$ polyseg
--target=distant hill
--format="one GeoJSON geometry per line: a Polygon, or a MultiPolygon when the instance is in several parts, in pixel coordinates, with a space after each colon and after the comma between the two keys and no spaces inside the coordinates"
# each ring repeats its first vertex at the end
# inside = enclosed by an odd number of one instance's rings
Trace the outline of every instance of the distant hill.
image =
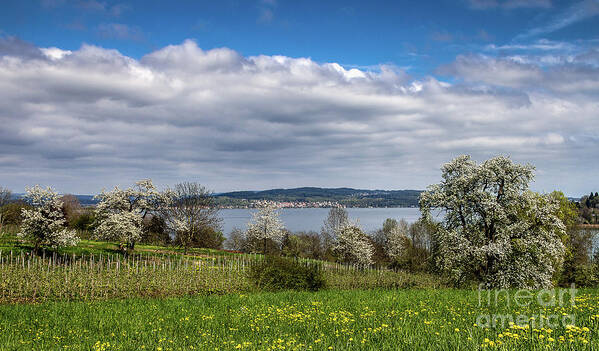
{"type": "MultiPolygon", "coordinates": [[[[282,189],[275,189],[259,191],[240,191],[220,193],[214,195],[219,205],[234,207],[247,207],[251,201],[264,200],[282,202],[306,202],[310,203],[323,202],[336,202],[348,207],[417,207],[421,190],[371,190],[347,188],[335,188],[301,187],[302,188],[282,189]]],[[[93,199],[94,195],[75,195],[83,206],[90,206],[95,205],[99,202],[93,199]]],[[[12,194],[14,199],[20,199],[24,195],[23,193],[12,194]]]]}
{"type": "MultiPolygon", "coordinates": [[[[79,201],[82,206],[89,206],[96,205],[99,201],[93,199],[95,195],[74,195],[79,201]]],[[[17,200],[22,199],[25,194],[23,193],[16,193],[12,194],[12,199],[17,200]]]]}
{"type": "Polygon", "coordinates": [[[94,196],[96,195],[75,195],[81,204],[81,205],[85,206],[96,205],[99,201],[94,199],[94,196]]]}
{"type": "Polygon", "coordinates": [[[330,188],[308,187],[300,187],[302,188],[284,189],[275,189],[260,191],[241,191],[222,193],[215,195],[220,203],[224,205],[241,205],[244,201],[260,200],[264,200],[284,202],[324,202],[328,201],[337,202],[348,207],[417,207],[421,190],[371,190],[347,188],[330,188]]]}

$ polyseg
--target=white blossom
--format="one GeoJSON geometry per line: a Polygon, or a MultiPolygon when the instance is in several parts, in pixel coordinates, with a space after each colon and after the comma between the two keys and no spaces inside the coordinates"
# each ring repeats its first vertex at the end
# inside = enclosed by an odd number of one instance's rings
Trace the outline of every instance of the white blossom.
{"type": "Polygon", "coordinates": [[[323,243],[325,250],[331,249],[336,240],[335,236],[339,229],[349,223],[348,214],[347,210],[340,206],[330,208],[327,218],[324,221],[321,231],[321,235],[323,243]]]}
{"type": "Polygon", "coordinates": [[[533,178],[533,166],[513,164],[507,157],[496,157],[478,165],[467,156],[460,156],[442,167],[442,182],[431,186],[421,195],[420,207],[424,217],[430,219],[431,211],[436,208],[445,211],[445,217],[435,234],[436,248],[435,256],[437,265],[458,283],[473,279],[482,281],[490,287],[524,287],[537,288],[550,286],[552,277],[562,264],[565,250],[561,239],[565,234],[565,227],[556,214],[558,204],[549,196],[537,194],[528,190],[529,183],[533,178]]]}
{"type": "Polygon", "coordinates": [[[79,239],[74,231],[65,228],[66,220],[62,211],[62,202],[58,194],[50,188],[45,189],[37,185],[32,188],[27,188],[25,198],[33,207],[30,209],[23,209],[22,212],[23,219],[18,237],[29,240],[34,243],[36,249],[43,245],[49,246],[54,248],[77,245],[79,239]]]}
{"type": "Polygon", "coordinates": [[[385,233],[386,237],[386,241],[385,245],[386,249],[388,255],[391,259],[396,260],[404,256],[410,244],[410,241],[408,237],[408,224],[403,220],[396,225],[393,225],[388,231],[388,233],[385,233]]]}
{"type": "Polygon", "coordinates": [[[341,261],[347,263],[353,263],[363,265],[369,265],[373,264],[372,257],[374,253],[374,248],[366,236],[357,224],[347,223],[339,228],[336,234],[336,242],[333,250],[341,261]]]}
{"type": "Polygon", "coordinates": [[[142,217],[134,212],[120,211],[122,212],[104,213],[95,231],[99,237],[105,240],[117,241],[125,244],[134,243],[141,239],[142,233],[142,217]]]}
{"type": "Polygon", "coordinates": [[[280,219],[279,209],[273,205],[268,205],[253,213],[252,220],[248,223],[247,236],[248,240],[258,243],[263,243],[263,250],[266,251],[266,243],[269,239],[279,244],[282,241],[284,225],[280,219]]]}
{"type": "Polygon", "coordinates": [[[95,197],[100,200],[96,208],[96,219],[98,224],[95,230],[96,236],[101,239],[118,241],[131,247],[142,237],[142,226],[143,220],[149,213],[157,211],[163,206],[167,206],[169,197],[156,189],[151,180],[139,180],[133,188],[122,189],[115,187],[111,192],[103,192],[95,197]]]}

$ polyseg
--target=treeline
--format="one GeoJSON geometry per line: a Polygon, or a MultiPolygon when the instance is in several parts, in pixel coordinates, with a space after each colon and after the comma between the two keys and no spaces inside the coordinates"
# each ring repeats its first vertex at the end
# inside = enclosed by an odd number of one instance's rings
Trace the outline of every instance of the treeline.
{"type": "MultiPolygon", "coordinates": [[[[76,231],[80,239],[94,239],[93,233],[97,224],[94,208],[81,204],[77,195],[67,194],[59,197],[59,199],[62,203],[61,212],[65,219],[64,228],[76,231]]],[[[3,231],[17,233],[23,221],[23,210],[32,210],[33,206],[24,199],[20,198],[15,200],[14,198],[0,206],[0,233],[3,231]]],[[[167,233],[163,220],[157,216],[150,216],[143,221],[143,233],[139,242],[145,244],[170,245],[175,242],[167,233]]]]}
{"type": "Polygon", "coordinates": [[[49,249],[76,245],[80,239],[94,239],[105,240],[119,243],[121,250],[126,253],[134,249],[136,243],[171,245],[180,246],[186,250],[191,247],[221,248],[225,239],[220,229],[221,224],[211,191],[196,183],[181,183],[162,191],[157,190],[150,180],[141,180],[131,187],[123,189],[116,187],[110,191],[104,191],[95,197],[98,204],[94,207],[83,207],[74,195],[58,195],[54,190],[37,186],[27,189],[27,193],[19,200],[11,199],[10,191],[0,187],[0,232],[12,231],[25,242],[32,245],[35,252],[42,247],[49,249]]]}
{"type": "MultiPolygon", "coordinates": [[[[463,155],[442,166],[442,183],[431,185],[420,197],[419,204],[423,216],[416,223],[410,224],[392,219],[386,220],[381,229],[372,235],[365,234],[358,225],[347,218],[347,212],[341,208],[332,208],[320,233],[284,233],[278,238],[276,230],[270,230],[269,223],[278,223],[274,213],[258,213],[253,220],[252,231],[235,230],[228,245],[234,249],[246,252],[276,253],[289,256],[321,259],[365,265],[375,264],[415,272],[429,272],[442,276],[457,286],[471,286],[480,284],[489,288],[546,288],[557,285],[599,286],[599,253],[595,250],[592,232],[580,229],[581,218],[579,208],[559,191],[544,194],[531,191],[528,187],[534,176],[534,167],[529,164],[516,164],[506,157],[496,157],[479,164],[463,155]],[[441,222],[434,222],[432,212],[441,210],[445,214],[441,222]],[[265,228],[264,233],[254,232],[253,228],[265,228]]],[[[594,194],[584,201],[586,209],[594,206],[597,198],[594,194]]]]}
{"type": "Polygon", "coordinates": [[[589,195],[583,196],[577,204],[580,212],[580,216],[583,224],[599,224],[599,193],[595,192],[595,193],[591,192],[589,195]]]}
{"type": "MultiPolygon", "coordinates": [[[[414,272],[429,272],[442,276],[457,286],[481,284],[490,288],[542,288],[560,285],[599,286],[599,253],[594,249],[592,232],[580,230],[581,209],[590,211],[592,220],[599,196],[593,193],[578,204],[571,202],[560,191],[544,194],[531,191],[528,186],[534,177],[534,167],[529,164],[515,164],[507,157],[496,157],[478,164],[465,154],[441,166],[443,182],[429,186],[419,197],[420,220],[411,224],[393,219],[386,220],[379,231],[370,235],[364,233],[357,222],[352,222],[343,207],[332,207],[320,232],[294,233],[287,231],[279,216],[279,210],[268,202],[254,214],[246,230],[234,229],[226,243],[227,247],[237,251],[342,262],[362,267],[377,265],[414,272]],[[435,222],[433,212],[444,212],[443,220],[435,222]]],[[[197,247],[221,248],[224,242],[215,196],[202,185],[195,183],[181,183],[161,191],[157,190],[150,180],[142,180],[129,188],[104,191],[96,196],[97,206],[92,209],[81,208],[72,196],[60,196],[52,190],[39,187],[28,188],[23,202],[7,202],[6,190],[0,198],[0,223],[19,224],[18,237],[35,248],[75,245],[82,236],[119,243],[124,254],[133,251],[136,243],[153,241],[184,248],[197,247]]]]}
{"type": "MultiPolygon", "coordinates": [[[[400,220],[389,218],[384,221],[380,229],[371,234],[364,233],[357,223],[352,220],[344,208],[339,207],[330,209],[327,217],[324,221],[320,232],[312,231],[291,232],[282,228],[279,239],[274,233],[267,236],[252,234],[253,226],[247,232],[235,227],[225,243],[226,248],[239,252],[248,253],[264,253],[268,255],[280,255],[290,257],[348,263],[353,264],[370,265],[414,272],[434,272],[430,260],[432,239],[436,223],[423,220],[419,220],[413,223],[408,223],[404,220],[400,220]]],[[[268,224],[276,221],[276,214],[271,212],[268,219],[259,215],[254,218],[254,223],[258,223],[257,227],[271,232],[273,227],[268,224]]]]}

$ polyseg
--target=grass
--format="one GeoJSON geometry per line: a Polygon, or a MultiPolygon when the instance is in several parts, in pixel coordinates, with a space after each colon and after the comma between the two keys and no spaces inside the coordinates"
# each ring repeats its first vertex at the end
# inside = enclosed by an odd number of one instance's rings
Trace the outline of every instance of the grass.
{"type": "Polygon", "coordinates": [[[575,305],[541,306],[534,298],[528,306],[518,307],[513,299],[514,291],[501,294],[497,304],[480,304],[476,291],[439,289],[435,290],[371,290],[265,293],[161,299],[131,299],[97,302],[54,302],[35,305],[0,305],[0,350],[238,350],[461,350],[495,349],[556,350],[589,350],[598,348],[599,290],[578,291],[575,305]],[[477,316],[491,314],[523,316],[526,322],[521,326],[507,324],[487,327],[477,324],[477,316]],[[575,327],[562,325],[551,328],[539,325],[540,315],[565,314],[575,315],[575,327]],[[512,298],[504,298],[509,293],[512,298]]]}

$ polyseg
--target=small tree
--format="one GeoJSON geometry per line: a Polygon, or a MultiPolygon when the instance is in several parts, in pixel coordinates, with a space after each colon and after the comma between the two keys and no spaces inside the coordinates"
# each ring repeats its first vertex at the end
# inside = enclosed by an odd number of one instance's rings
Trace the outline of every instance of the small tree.
{"type": "Polygon", "coordinates": [[[136,185],[132,188],[122,189],[115,187],[111,192],[103,192],[95,197],[100,200],[96,208],[96,222],[95,235],[99,238],[105,240],[112,240],[120,242],[122,251],[133,250],[136,242],[142,237],[142,230],[143,220],[149,213],[155,213],[168,203],[168,197],[156,189],[151,180],[147,179],[136,182],[136,185]]]}
{"type": "Polygon", "coordinates": [[[432,235],[435,231],[436,222],[426,221],[421,218],[409,226],[409,237],[413,247],[417,249],[422,251],[426,255],[430,254],[432,244],[432,235]]]}
{"type": "Polygon", "coordinates": [[[12,196],[12,192],[7,188],[1,187],[0,185],[0,207],[2,207],[5,205],[6,205],[11,202],[12,196]]]}
{"type": "Polygon", "coordinates": [[[267,254],[267,245],[270,240],[278,245],[281,243],[283,236],[283,231],[284,227],[279,214],[278,208],[272,205],[267,205],[254,214],[252,220],[248,224],[247,237],[256,252],[257,246],[262,246],[262,253],[267,254]]]}
{"type": "Polygon", "coordinates": [[[231,231],[227,240],[226,241],[225,246],[227,249],[242,252],[247,252],[248,248],[248,241],[246,237],[246,233],[242,230],[236,227],[231,231]]]}
{"type": "Polygon", "coordinates": [[[345,226],[349,223],[348,214],[347,210],[342,207],[333,207],[329,210],[327,218],[324,221],[321,231],[323,242],[323,248],[326,253],[327,250],[331,250],[336,240],[336,234],[341,228],[345,226]]]}
{"type": "Polygon", "coordinates": [[[372,258],[374,252],[374,248],[367,237],[359,227],[357,224],[349,223],[338,229],[336,236],[336,243],[334,247],[334,251],[340,261],[347,263],[352,263],[362,265],[369,265],[373,263],[372,258]]]}
{"type": "Polygon", "coordinates": [[[22,200],[15,201],[1,207],[0,208],[0,214],[2,217],[4,225],[15,225],[19,226],[22,222],[23,218],[23,209],[31,209],[32,207],[27,203],[21,199],[22,200]]]}
{"type": "Polygon", "coordinates": [[[559,270],[564,256],[564,246],[561,239],[565,236],[565,226],[556,214],[560,205],[550,196],[537,194],[529,191],[528,186],[533,177],[533,167],[529,165],[519,165],[504,157],[495,157],[479,165],[466,156],[460,156],[442,167],[442,182],[431,186],[420,197],[420,208],[425,219],[430,220],[432,208],[442,209],[446,215],[434,234],[436,263],[441,270],[446,273],[458,284],[471,280],[481,281],[490,287],[526,287],[537,288],[550,286],[555,272],[559,270]]]}
{"type": "Polygon", "coordinates": [[[63,204],[62,209],[63,213],[68,224],[71,225],[82,212],[82,207],[78,199],[75,195],[67,194],[62,196],[60,200],[63,204]]]}
{"type": "MultiPolygon", "coordinates": [[[[12,196],[12,194],[10,190],[6,188],[0,187],[0,209],[4,207],[5,205],[9,204],[12,196]]],[[[4,224],[6,221],[5,217],[2,211],[0,211],[0,233],[2,233],[2,228],[4,224]]]]}
{"type": "Polygon", "coordinates": [[[408,225],[406,221],[402,219],[400,222],[395,221],[393,225],[388,225],[387,228],[383,227],[383,231],[386,236],[386,248],[388,256],[394,261],[397,261],[406,256],[410,247],[410,240],[408,237],[408,225]]]}
{"type": "Polygon", "coordinates": [[[319,234],[317,232],[312,231],[308,232],[286,233],[283,240],[282,247],[282,251],[285,256],[317,259],[322,259],[322,254],[321,239],[319,234]]]}
{"type": "Polygon", "coordinates": [[[560,285],[567,286],[574,282],[578,286],[588,286],[591,282],[586,273],[592,270],[591,260],[593,248],[593,237],[592,233],[586,230],[581,230],[578,226],[580,220],[577,205],[572,202],[560,191],[555,191],[549,194],[558,204],[558,210],[556,215],[564,224],[566,228],[566,236],[561,238],[566,248],[565,258],[562,271],[559,277],[560,285]]]}
{"type": "Polygon", "coordinates": [[[65,228],[66,221],[62,212],[62,203],[57,193],[50,188],[45,189],[37,185],[32,188],[27,188],[25,198],[28,203],[33,207],[29,209],[25,208],[21,211],[23,219],[21,225],[21,230],[17,235],[21,238],[25,239],[33,243],[35,252],[38,252],[41,246],[48,246],[54,248],[77,245],[79,239],[74,231],[65,228]]]}
{"type": "Polygon", "coordinates": [[[184,253],[187,253],[188,248],[197,245],[203,244],[215,248],[222,245],[222,241],[213,245],[215,235],[220,229],[221,220],[218,216],[218,212],[212,192],[205,187],[197,183],[192,183],[186,182],[175,185],[174,189],[169,189],[165,192],[169,198],[168,205],[162,207],[161,215],[170,231],[175,234],[175,242],[184,248],[184,253]]]}
{"type": "Polygon", "coordinates": [[[150,217],[145,219],[143,225],[144,229],[142,235],[142,237],[139,242],[146,244],[150,244],[166,246],[171,244],[172,238],[164,220],[161,215],[151,215],[150,217]]]}

